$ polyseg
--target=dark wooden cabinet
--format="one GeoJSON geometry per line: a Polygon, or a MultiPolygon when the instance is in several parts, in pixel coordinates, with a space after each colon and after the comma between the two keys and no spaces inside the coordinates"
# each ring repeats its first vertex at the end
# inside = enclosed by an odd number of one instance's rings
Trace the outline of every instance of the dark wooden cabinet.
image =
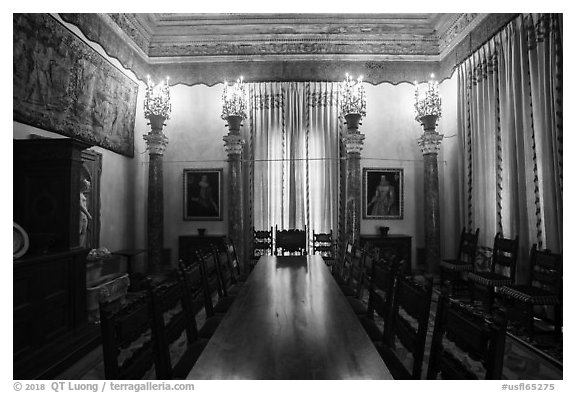
{"type": "Polygon", "coordinates": [[[396,257],[405,261],[405,273],[411,273],[412,253],[411,236],[399,234],[392,234],[387,236],[375,235],[360,235],[360,247],[368,246],[368,248],[377,248],[381,256],[382,255],[391,254],[396,255],[396,257]]]}
{"type": "Polygon", "coordinates": [[[30,248],[28,254],[43,254],[68,250],[79,245],[80,193],[80,180],[83,163],[82,158],[82,151],[91,145],[72,139],[29,139],[29,140],[13,140],[14,156],[13,220],[26,230],[30,239],[30,248]]]}
{"type": "Polygon", "coordinates": [[[89,249],[76,249],[76,250],[22,258],[15,262],[13,268],[13,333],[14,379],[50,378],[76,358],[82,355],[95,346],[98,338],[98,329],[87,324],[86,297],[86,256],[89,249]]]}
{"type": "Polygon", "coordinates": [[[80,211],[80,183],[83,167],[83,151],[91,145],[72,139],[43,139],[13,140],[14,159],[13,180],[13,218],[29,235],[29,251],[13,263],[13,341],[14,379],[52,378],[95,346],[99,338],[98,326],[88,325],[86,301],[86,255],[90,249],[79,247],[80,211]]]}

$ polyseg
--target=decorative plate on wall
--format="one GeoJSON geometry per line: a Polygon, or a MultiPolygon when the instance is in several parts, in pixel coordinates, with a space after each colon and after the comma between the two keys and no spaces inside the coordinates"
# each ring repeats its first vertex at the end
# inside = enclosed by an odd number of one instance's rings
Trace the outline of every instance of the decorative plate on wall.
{"type": "Polygon", "coordinates": [[[29,247],[29,238],[26,232],[21,226],[14,222],[13,225],[13,259],[17,259],[21,257],[28,251],[29,247]]]}

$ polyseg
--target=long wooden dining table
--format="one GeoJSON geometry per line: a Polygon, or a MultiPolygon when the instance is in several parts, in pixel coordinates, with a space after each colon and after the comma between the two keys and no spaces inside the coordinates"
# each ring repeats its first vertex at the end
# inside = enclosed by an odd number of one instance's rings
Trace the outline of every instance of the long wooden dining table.
{"type": "Polygon", "coordinates": [[[320,255],[306,256],[263,256],[258,262],[187,378],[194,380],[210,379],[285,380],[320,379],[393,379],[391,375],[320,255]]]}

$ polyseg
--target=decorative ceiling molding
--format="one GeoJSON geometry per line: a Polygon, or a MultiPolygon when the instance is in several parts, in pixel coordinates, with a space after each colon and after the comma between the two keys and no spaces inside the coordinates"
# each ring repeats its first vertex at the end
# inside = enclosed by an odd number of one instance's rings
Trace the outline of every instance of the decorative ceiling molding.
{"type": "Polygon", "coordinates": [[[416,80],[426,80],[432,71],[439,80],[450,77],[455,66],[467,57],[479,41],[484,42],[518,14],[470,14],[349,14],[336,16],[332,14],[275,14],[271,16],[267,14],[60,14],[63,20],[76,26],[91,40],[99,43],[111,57],[118,59],[123,66],[135,72],[139,79],[145,80],[147,74],[157,77],[169,75],[171,84],[201,84],[212,85],[240,74],[250,81],[293,80],[341,80],[346,71],[364,75],[364,81],[375,84],[389,81],[394,84],[416,80]],[[247,34],[253,24],[258,26],[257,31],[247,34]],[[234,34],[236,28],[242,34],[234,34]],[[330,24],[319,23],[330,20],[330,24]]]}
{"type": "Polygon", "coordinates": [[[170,81],[176,80],[180,83],[187,85],[203,84],[210,86],[242,76],[246,81],[253,82],[280,81],[340,81],[347,72],[355,76],[363,75],[365,82],[375,85],[386,82],[396,84],[405,82],[411,83],[415,80],[426,81],[431,73],[439,74],[439,62],[369,61],[356,61],[334,60],[326,61],[314,59],[309,60],[273,61],[251,62],[197,63],[177,64],[173,63],[157,65],[156,70],[157,75],[170,75],[170,81]]]}
{"type": "Polygon", "coordinates": [[[105,15],[107,15],[144,53],[148,54],[148,52],[153,34],[153,32],[147,23],[141,23],[142,19],[133,14],[124,13],[110,13],[105,15]]]}
{"type": "Polygon", "coordinates": [[[321,40],[315,39],[283,40],[278,39],[265,42],[251,41],[239,43],[235,42],[216,42],[172,43],[159,46],[151,45],[149,52],[150,59],[157,56],[163,57],[184,56],[192,57],[215,56],[244,56],[259,55],[263,56],[312,54],[324,55],[328,54],[341,55],[345,54],[354,55],[358,54],[375,55],[413,55],[430,56],[438,54],[438,48],[434,40],[421,40],[417,41],[411,40],[366,41],[336,41],[325,39],[321,40]]]}
{"type": "Polygon", "coordinates": [[[438,43],[440,52],[446,55],[448,51],[461,41],[463,37],[473,29],[483,19],[488,16],[488,14],[464,13],[459,16],[451,25],[449,28],[438,37],[438,43]]]}
{"type": "Polygon", "coordinates": [[[103,48],[107,55],[118,60],[125,68],[134,72],[138,79],[145,81],[147,75],[152,73],[151,66],[146,55],[140,49],[133,46],[133,42],[126,39],[121,30],[115,29],[111,27],[105,15],[72,13],[70,14],[60,13],[59,16],[63,21],[74,25],[79,28],[88,39],[99,44],[103,48]]]}
{"type": "Polygon", "coordinates": [[[456,67],[469,57],[500,30],[521,14],[515,13],[499,13],[497,14],[489,14],[488,17],[483,18],[477,26],[455,45],[452,48],[448,54],[442,58],[439,69],[439,75],[444,75],[440,79],[450,77],[456,67]]]}

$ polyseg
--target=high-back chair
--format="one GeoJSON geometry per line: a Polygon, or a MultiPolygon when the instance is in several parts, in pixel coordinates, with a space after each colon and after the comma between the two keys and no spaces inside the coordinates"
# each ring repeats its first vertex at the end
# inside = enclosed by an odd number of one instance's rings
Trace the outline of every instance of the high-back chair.
{"type": "Polygon", "coordinates": [[[501,379],[506,329],[506,324],[503,318],[499,319],[495,322],[486,320],[484,316],[472,310],[469,306],[449,298],[446,294],[442,293],[439,297],[431,346],[427,379],[442,379],[453,380],[476,379],[501,379]]]}
{"type": "Polygon", "coordinates": [[[479,293],[487,310],[491,311],[494,299],[495,288],[507,285],[511,285],[515,282],[516,264],[518,253],[518,236],[514,239],[509,239],[502,237],[501,233],[497,233],[495,237],[490,268],[490,270],[485,272],[473,272],[468,275],[468,280],[470,287],[470,295],[473,302],[476,297],[476,294],[479,293]]]}
{"type": "Polygon", "coordinates": [[[270,227],[270,230],[256,230],[253,226],[252,230],[253,232],[251,254],[250,268],[253,269],[255,265],[261,256],[268,255],[273,255],[273,227],[270,227]]]}
{"type": "Polygon", "coordinates": [[[228,253],[226,248],[219,248],[213,245],[213,257],[217,261],[219,275],[223,296],[223,298],[232,298],[237,295],[239,290],[240,286],[237,286],[238,281],[234,270],[229,260],[228,253]]]}
{"type": "Polygon", "coordinates": [[[154,365],[157,378],[162,378],[158,371],[162,369],[162,360],[159,354],[157,337],[152,333],[152,311],[150,293],[143,292],[120,307],[110,304],[101,304],[100,312],[104,368],[105,378],[113,380],[135,380],[142,379],[154,365]],[[138,342],[138,348],[133,347],[138,342]]]}
{"type": "Polygon", "coordinates": [[[353,250],[351,258],[345,258],[343,266],[343,281],[340,285],[340,287],[345,296],[358,298],[361,292],[365,258],[366,256],[366,252],[363,248],[356,246],[353,250]]]}
{"type": "Polygon", "coordinates": [[[562,254],[553,253],[549,250],[538,250],[536,244],[533,244],[530,254],[531,267],[531,271],[529,284],[521,285],[505,285],[499,288],[498,292],[506,305],[507,316],[509,320],[514,319],[523,321],[531,336],[534,334],[534,310],[535,306],[553,306],[554,310],[554,323],[556,336],[559,337],[562,329],[562,254]]]}
{"type": "Polygon", "coordinates": [[[327,266],[331,268],[334,262],[336,253],[335,250],[335,244],[332,230],[328,233],[316,233],[313,229],[312,244],[312,254],[317,254],[321,255],[327,266]]]}
{"type": "Polygon", "coordinates": [[[414,278],[400,275],[397,280],[394,290],[391,313],[388,323],[385,325],[383,343],[375,346],[395,379],[420,379],[422,368],[432,293],[432,282],[428,278],[424,284],[417,283],[414,278]],[[399,355],[400,350],[410,352],[411,364],[406,364],[401,360],[407,357],[399,355]]]}
{"type": "Polygon", "coordinates": [[[346,263],[351,263],[351,259],[353,256],[354,248],[354,244],[350,238],[346,243],[344,251],[342,255],[337,259],[333,265],[332,269],[332,273],[335,279],[339,285],[344,285],[348,278],[349,277],[345,277],[345,271],[344,267],[346,263]]]}
{"type": "Polygon", "coordinates": [[[382,259],[372,261],[369,285],[368,284],[369,294],[366,315],[360,317],[360,321],[368,335],[372,341],[381,343],[384,339],[384,327],[389,323],[392,307],[392,303],[396,281],[400,270],[403,266],[400,264],[391,263],[382,259]],[[375,320],[375,314],[379,315],[380,321],[375,320]]]}
{"type": "Polygon", "coordinates": [[[211,317],[217,314],[221,315],[226,313],[230,307],[234,299],[227,294],[223,280],[219,255],[217,250],[213,249],[209,252],[198,251],[198,257],[202,267],[206,303],[206,312],[207,316],[211,317]]]}
{"type": "Polygon", "coordinates": [[[184,283],[185,299],[188,309],[192,311],[195,319],[200,312],[203,310],[206,316],[203,326],[198,329],[198,336],[201,338],[210,338],[218,326],[221,320],[221,316],[216,316],[213,310],[211,298],[207,300],[206,295],[207,293],[204,276],[204,267],[200,260],[196,259],[193,263],[188,263],[181,262],[179,266],[182,278],[184,283]]]}
{"type": "Polygon", "coordinates": [[[479,235],[479,228],[474,232],[467,232],[464,227],[461,233],[458,251],[457,255],[455,259],[444,259],[440,264],[440,284],[442,287],[447,279],[450,283],[452,291],[465,286],[462,277],[462,272],[471,272],[473,271],[479,235]]]}
{"type": "Polygon", "coordinates": [[[247,277],[242,271],[242,270],[236,250],[235,244],[232,238],[226,237],[224,240],[224,246],[226,250],[228,257],[228,261],[231,269],[234,275],[234,278],[237,284],[245,281],[247,277]]]}
{"type": "Polygon", "coordinates": [[[189,302],[186,301],[186,294],[182,278],[167,281],[151,289],[151,293],[153,316],[153,330],[158,341],[158,347],[160,351],[161,365],[157,373],[158,379],[182,379],[186,377],[205,347],[208,341],[199,338],[197,326],[194,314],[189,302]],[[186,335],[186,350],[176,359],[172,360],[170,348],[185,331],[186,335]]]}
{"type": "Polygon", "coordinates": [[[307,238],[305,225],[303,230],[294,229],[284,230],[278,230],[278,226],[276,226],[275,233],[275,248],[274,255],[284,255],[287,253],[291,254],[306,255],[307,238]]]}

